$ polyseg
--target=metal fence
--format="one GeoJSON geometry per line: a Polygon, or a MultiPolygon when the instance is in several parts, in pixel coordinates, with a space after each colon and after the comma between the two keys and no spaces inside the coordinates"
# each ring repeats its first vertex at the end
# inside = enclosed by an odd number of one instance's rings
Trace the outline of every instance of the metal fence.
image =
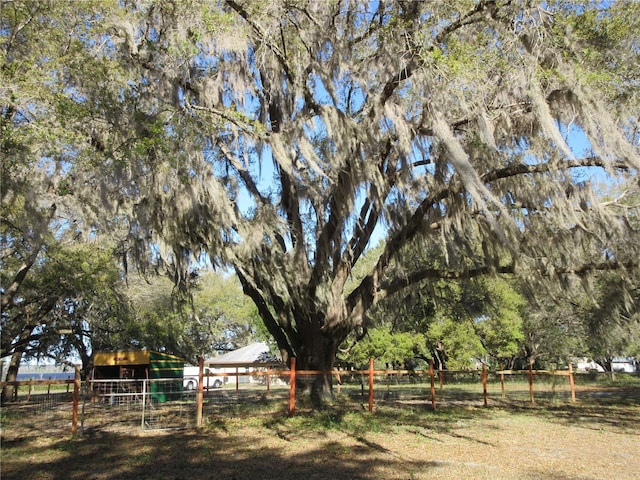
{"type": "Polygon", "coordinates": [[[9,402],[10,410],[3,405],[2,417],[4,430],[5,426],[4,418],[19,418],[22,426],[28,431],[34,431],[41,435],[57,435],[61,432],[69,432],[73,419],[74,380],[25,380],[13,382],[0,382],[1,389],[6,385],[13,385],[13,391],[9,402]]]}
{"type": "Polygon", "coordinates": [[[196,411],[196,392],[182,389],[182,380],[168,379],[155,379],[151,380],[91,380],[84,383],[81,422],[81,430],[117,430],[137,427],[143,429],[161,429],[188,428],[195,425],[196,411]]]}

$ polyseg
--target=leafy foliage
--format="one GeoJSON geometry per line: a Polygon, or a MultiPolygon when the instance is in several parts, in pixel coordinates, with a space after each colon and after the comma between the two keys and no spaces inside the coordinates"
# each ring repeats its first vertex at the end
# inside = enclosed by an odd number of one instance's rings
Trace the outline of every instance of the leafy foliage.
{"type": "Polygon", "coordinates": [[[255,306],[248,297],[244,295],[237,277],[210,273],[201,276],[194,298],[195,313],[203,324],[214,325],[216,329],[216,343],[213,350],[233,350],[257,341],[264,341],[268,339],[268,333],[260,319],[255,306]]]}
{"type": "Polygon", "coordinates": [[[476,329],[487,355],[492,359],[495,366],[511,367],[517,357],[522,354],[524,337],[523,320],[527,304],[526,300],[518,290],[512,281],[499,278],[483,279],[484,287],[490,294],[488,312],[487,316],[477,320],[476,329]]]}
{"type": "Polygon", "coordinates": [[[79,357],[85,370],[89,365],[93,347],[100,344],[111,332],[121,330],[131,316],[119,268],[108,245],[82,244],[67,246],[55,244],[48,247],[45,254],[21,286],[20,299],[3,311],[2,326],[2,357],[23,353],[28,358],[51,358],[62,364],[79,357]]]}
{"type": "Polygon", "coordinates": [[[399,332],[391,333],[387,330],[383,328],[374,328],[368,332],[366,337],[355,345],[349,352],[348,361],[362,368],[368,364],[369,359],[373,358],[382,363],[393,367],[404,365],[407,360],[412,358],[424,348],[425,344],[425,340],[423,336],[419,334],[407,332],[399,332]]]}
{"type": "MultiPolygon", "coordinates": [[[[285,359],[297,355],[302,367],[325,368],[333,363],[338,347],[350,333],[366,327],[367,312],[387,297],[420,281],[459,280],[492,273],[517,273],[526,279],[637,267],[638,235],[615,203],[603,202],[588,179],[598,173],[634,192],[638,187],[638,47],[640,5],[636,2],[530,2],[526,1],[378,2],[271,2],[228,0],[221,2],[104,3],[100,2],[57,3],[46,10],[36,2],[12,2],[3,21],[2,46],[4,54],[2,116],[11,162],[2,171],[38,172],[36,187],[8,183],[2,206],[19,197],[17,191],[54,192],[73,200],[81,232],[116,232],[140,264],[159,258],[172,265],[175,283],[187,288],[189,262],[205,253],[216,265],[233,267],[285,359]],[[346,289],[353,270],[378,231],[384,231],[385,243],[361,281],[346,289]],[[397,267],[406,246],[424,246],[438,261],[397,267]],[[584,138],[584,147],[570,144],[577,135],[584,138]],[[54,182],[43,181],[52,170],[54,182]]],[[[508,344],[492,346],[498,356],[510,351],[508,344]]],[[[500,317],[511,324],[517,318],[504,310],[500,317]]],[[[486,344],[497,342],[485,331],[486,344]]]]}

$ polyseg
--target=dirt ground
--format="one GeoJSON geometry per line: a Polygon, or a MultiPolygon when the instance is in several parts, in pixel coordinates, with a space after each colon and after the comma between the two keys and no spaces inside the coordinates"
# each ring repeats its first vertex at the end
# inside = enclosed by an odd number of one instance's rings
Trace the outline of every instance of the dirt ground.
{"type": "Polygon", "coordinates": [[[213,420],[202,430],[167,431],[151,433],[109,433],[97,430],[73,438],[21,430],[17,419],[3,422],[1,454],[1,479],[12,480],[214,479],[356,479],[360,480],[415,479],[483,479],[640,480],[640,392],[639,388],[624,404],[571,404],[560,406],[460,407],[442,408],[435,412],[426,407],[379,408],[372,414],[342,408],[320,413],[301,413],[291,418],[281,413],[266,413],[213,420]]]}

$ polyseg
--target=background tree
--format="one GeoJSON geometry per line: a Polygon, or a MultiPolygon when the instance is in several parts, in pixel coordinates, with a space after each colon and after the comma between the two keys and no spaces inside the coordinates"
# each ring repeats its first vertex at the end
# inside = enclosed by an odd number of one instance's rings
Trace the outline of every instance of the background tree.
{"type": "MultiPolygon", "coordinates": [[[[69,85],[64,73],[73,51],[69,39],[70,26],[77,17],[64,9],[53,8],[42,2],[14,2],[3,4],[0,19],[0,172],[0,224],[1,246],[0,264],[2,325],[2,355],[11,355],[12,361],[6,377],[11,381],[17,373],[22,356],[32,345],[33,337],[43,338],[45,317],[65,309],[58,303],[76,294],[63,293],[66,278],[56,285],[54,264],[59,260],[67,267],[72,256],[70,247],[91,229],[82,220],[83,207],[70,192],[72,166],[81,154],[76,130],[71,124],[77,117],[74,112],[77,102],[69,100],[63,92],[69,85]],[[34,268],[42,278],[32,278],[34,268]]],[[[63,270],[56,273],[69,273],[86,279],[86,270],[75,272],[63,270]]],[[[75,34],[89,25],[75,24],[75,34]]]]}
{"type": "Polygon", "coordinates": [[[607,273],[597,277],[589,294],[580,295],[570,299],[574,308],[574,316],[583,321],[583,335],[584,355],[592,359],[606,371],[612,371],[612,360],[617,357],[634,355],[640,342],[640,297],[638,289],[637,277],[625,278],[607,273]]]}
{"type": "Polygon", "coordinates": [[[484,357],[485,351],[475,330],[473,322],[470,318],[457,318],[444,315],[437,315],[427,333],[427,339],[434,357],[437,361],[435,365],[439,368],[446,369],[465,369],[474,368],[484,357]]]}
{"type": "Polygon", "coordinates": [[[483,288],[489,293],[486,303],[486,314],[475,320],[475,328],[489,360],[494,367],[513,368],[516,359],[523,354],[524,331],[524,316],[528,305],[525,297],[518,291],[517,284],[513,278],[508,279],[502,278],[488,278],[482,280],[483,288]]]}
{"type": "MultiPolygon", "coordinates": [[[[620,261],[617,239],[636,235],[619,211],[595,196],[588,180],[571,172],[593,175],[593,167],[637,190],[638,146],[638,48],[634,48],[640,10],[638,2],[466,2],[263,2],[227,0],[221,4],[172,2],[152,4],[57,4],[38,40],[44,45],[65,45],[66,51],[41,51],[30,22],[23,26],[14,13],[3,32],[22,32],[32,58],[56,58],[38,65],[58,93],[69,130],[74,132],[73,196],[94,207],[103,228],[117,216],[131,218],[130,232],[140,244],[156,242],[161,255],[178,267],[205,250],[216,265],[232,265],[286,361],[295,354],[302,368],[326,370],[333,364],[337,349],[350,332],[363,326],[366,312],[385,297],[423,279],[461,279],[488,273],[557,274],[636,266],[640,242],[630,243],[635,260],[620,261]],[[445,262],[391,275],[388,268],[404,247],[426,238],[440,249],[445,262]],[[387,243],[369,272],[347,296],[344,290],[352,269],[369,244],[377,227],[382,225],[387,243]],[[567,140],[578,136],[584,138],[585,149],[567,140]]],[[[315,384],[316,395],[330,394],[330,375],[315,384]]]]}
{"type": "MultiPolygon", "coordinates": [[[[265,339],[264,329],[259,326],[255,306],[243,293],[236,278],[208,272],[202,275],[193,276],[188,302],[179,299],[173,280],[164,276],[152,276],[146,279],[139,276],[130,277],[128,291],[135,317],[117,336],[122,343],[117,348],[144,348],[165,351],[179,356],[196,365],[200,357],[245,346],[254,341],[265,339]]],[[[112,340],[109,347],[115,346],[112,340]]]]}
{"type": "MultiPolygon", "coordinates": [[[[15,381],[23,359],[52,359],[61,364],[74,364],[81,360],[83,376],[90,368],[93,345],[101,334],[123,328],[129,315],[128,302],[124,292],[122,276],[109,245],[89,244],[80,244],[68,246],[50,243],[44,253],[21,284],[20,294],[3,312],[1,328],[0,358],[11,357],[5,381],[15,381]]],[[[7,386],[3,391],[3,400],[11,398],[12,386],[7,386]]]]}
{"type": "Polygon", "coordinates": [[[424,357],[425,343],[424,335],[406,332],[391,332],[384,328],[378,327],[368,331],[366,336],[358,342],[354,344],[353,348],[349,350],[346,360],[351,364],[363,369],[368,365],[369,359],[374,359],[383,364],[388,368],[398,368],[410,364],[413,359],[418,355],[424,357]]]}
{"type": "Polygon", "coordinates": [[[201,277],[197,291],[194,296],[194,303],[196,310],[202,321],[217,326],[218,331],[214,348],[206,352],[220,351],[231,351],[258,341],[270,341],[271,338],[260,319],[255,304],[243,293],[240,283],[235,275],[224,275],[212,272],[208,272],[201,277]]]}
{"type": "Polygon", "coordinates": [[[26,358],[42,359],[46,358],[54,360],[58,364],[75,365],[79,358],[83,377],[92,365],[92,354],[103,338],[123,329],[131,319],[131,310],[119,264],[114,258],[112,245],[86,244],[82,243],[66,248],[47,260],[47,271],[39,271],[34,278],[37,288],[41,287],[43,281],[50,281],[48,297],[58,298],[53,308],[43,318],[25,353],[26,358]]]}

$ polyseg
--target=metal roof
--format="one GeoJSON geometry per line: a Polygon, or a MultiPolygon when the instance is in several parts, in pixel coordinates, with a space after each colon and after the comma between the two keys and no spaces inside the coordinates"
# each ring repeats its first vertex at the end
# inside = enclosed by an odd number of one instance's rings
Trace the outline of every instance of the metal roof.
{"type": "Polygon", "coordinates": [[[208,365],[242,364],[247,363],[252,363],[260,361],[260,357],[269,353],[269,348],[267,344],[263,342],[258,342],[249,345],[207,360],[208,365]]]}

